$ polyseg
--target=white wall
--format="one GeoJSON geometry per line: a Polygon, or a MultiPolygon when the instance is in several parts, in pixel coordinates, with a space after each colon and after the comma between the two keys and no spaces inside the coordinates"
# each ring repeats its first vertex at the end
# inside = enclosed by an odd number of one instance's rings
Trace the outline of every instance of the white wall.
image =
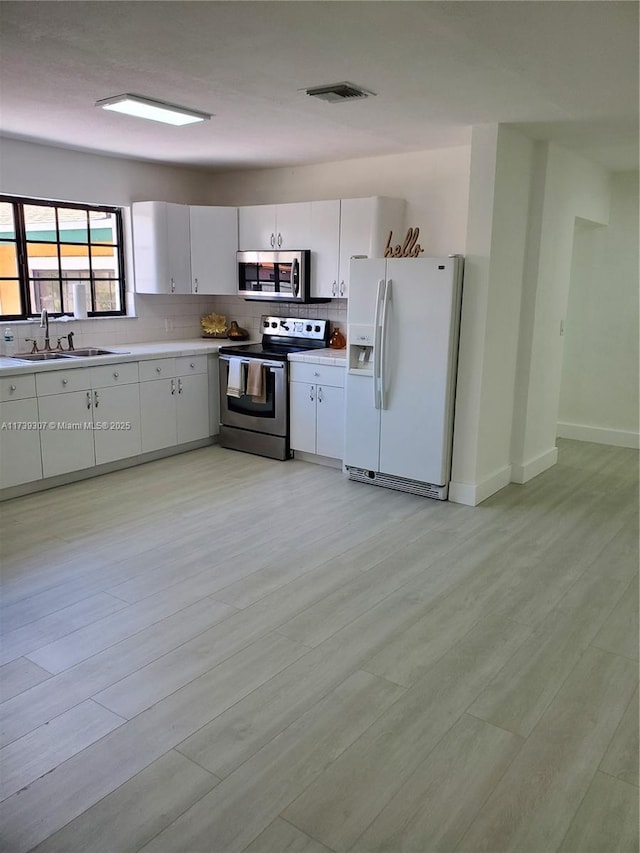
{"type": "MultiPolygon", "coordinates": [[[[0,142],[0,192],[10,194],[68,201],[129,207],[132,202],[142,200],[164,200],[182,203],[207,203],[209,196],[208,173],[191,169],[146,163],[120,158],[102,156],[3,138],[0,142]]],[[[53,334],[61,335],[74,330],[76,346],[120,344],[130,342],[191,338],[200,335],[199,317],[214,309],[211,298],[191,296],[173,297],[135,295],[135,307],[133,296],[133,275],[129,256],[127,275],[128,302],[129,312],[137,314],[136,318],[105,318],[66,322],[54,321],[53,334]]],[[[34,337],[33,329],[22,323],[16,323],[16,349],[24,349],[23,337],[34,337]]],[[[130,220],[125,214],[125,242],[131,246],[130,220]]]]}
{"type": "Polygon", "coordinates": [[[558,430],[558,436],[638,448],[638,371],[639,309],[638,286],[638,172],[613,174],[611,182],[612,194],[609,227],[595,227],[578,219],[576,224],[564,346],[558,430]]]}
{"type": "Polygon", "coordinates": [[[338,162],[310,166],[224,173],[212,178],[209,203],[239,205],[363,197],[378,195],[407,199],[406,226],[420,227],[419,241],[426,255],[441,256],[465,251],[470,155],[470,146],[338,162]]]}
{"type": "Polygon", "coordinates": [[[577,217],[602,225],[608,222],[610,198],[609,174],[591,161],[553,144],[539,143],[536,156],[529,240],[525,265],[524,292],[521,315],[517,373],[517,390],[512,441],[512,478],[514,482],[524,482],[554,464],[557,458],[556,439],[562,368],[563,339],[560,334],[560,323],[566,319],[575,223],[577,217]]]}
{"type": "MultiPolygon", "coordinates": [[[[247,204],[377,195],[387,195],[408,199],[407,224],[420,226],[420,242],[427,254],[464,253],[470,148],[464,147],[303,167],[215,174],[191,169],[158,165],[119,158],[107,157],[2,138],[0,162],[0,191],[11,194],[127,207],[136,200],[159,200],[197,204],[247,204]]],[[[117,343],[199,336],[199,317],[213,310],[237,321],[255,335],[259,333],[259,317],[265,310],[331,319],[334,324],[346,324],[346,300],[334,300],[327,305],[289,307],[263,306],[232,297],[158,296],[135,295],[135,319],[90,320],[66,325],[62,331],[75,330],[78,345],[117,343]]],[[[129,288],[133,280],[132,269],[128,269],[129,288]]],[[[130,243],[130,227],[126,235],[130,243]]]]}
{"type": "Polygon", "coordinates": [[[511,438],[524,259],[529,217],[529,200],[534,148],[532,141],[507,126],[487,125],[473,127],[469,211],[466,242],[465,289],[463,305],[450,496],[452,500],[475,505],[508,483],[511,478],[511,438]]]}
{"type": "MultiPolygon", "coordinates": [[[[420,227],[419,241],[426,255],[441,256],[465,251],[470,148],[461,147],[292,168],[235,171],[211,176],[209,203],[235,205],[276,203],[343,198],[367,197],[376,195],[404,198],[407,202],[405,227],[420,227]]],[[[216,310],[228,316],[237,316],[242,325],[255,333],[259,330],[259,315],[267,308],[233,297],[215,297],[216,310]]],[[[332,300],[328,305],[292,306],[268,306],[274,314],[289,312],[302,316],[326,318],[343,327],[346,323],[346,300],[332,300]]]]}
{"type": "Polygon", "coordinates": [[[139,200],[161,200],[182,203],[205,204],[208,200],[208,173],[199,170],[153,164],[123,158],[109,157],[4,138],[0,140],[0,190],[4,193],[94,204],[125,206],[139,200]]]}

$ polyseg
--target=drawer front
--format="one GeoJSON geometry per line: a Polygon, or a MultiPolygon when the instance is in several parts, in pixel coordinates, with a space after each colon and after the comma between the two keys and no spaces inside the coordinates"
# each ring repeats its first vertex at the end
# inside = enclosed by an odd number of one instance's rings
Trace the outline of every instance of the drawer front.
{"type": "Polygon", "coordinates": [[[75,369],[59,370],[48,372],[44,372],[36,374],[36,388],[38,396],[44,396],[62,393],[67,393],[82,390],[87,390],[91,388],[91,371],[85,367],[75,369]]]}
{"type": "Polygon", "coordinates": [[[102,365],[91,368],[92,373],[91,380],[93,388],[108,387],[118,385],[134,384],[138,382],[138,362],[125,362],[109,365],[102,365]]]}
{"type": "Polygon", "coordinates": [[[6,402],[14,400],[30,398],[36,396],[36,391],[35,378],[34,374],[24,374],[20,375],[0,378],[0,402],[6,402]]]}
{"type": "Polygon", "coordinates": [[[176,365],[176,375],[181,376],[192,374],[207,373],[207,355],[198,355],[196,356],[180,356],[175,359],[176,365]]]}
{"type": "Polygon", "coordinates": [[[328,365],[312,363],[298,362],[291,362],[289,366],[290,370],[290,377],[291,381],[297,381],[315,384],[323,384],[329,386],[340,387],[344,387],[345,373],[345,368],[335,365],[328,365]]]}
{"type": "Polygon", "coordinates": [[[164,358],[160,359],[152,359],[139,362],[139,379],[141,382],[164,378],[171,378],[176,376],[175,367],[176,358],[164,358]]]}

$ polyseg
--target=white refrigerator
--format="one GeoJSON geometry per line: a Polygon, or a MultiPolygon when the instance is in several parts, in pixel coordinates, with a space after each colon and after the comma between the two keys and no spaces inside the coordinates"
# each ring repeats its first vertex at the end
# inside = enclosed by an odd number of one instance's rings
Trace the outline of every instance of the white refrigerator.
{"type": "Polygon", "coordinates": [[[454,404],[462,287],[463,257],[454,256],[446,258],[357,259],[351,261],[348,312],[345,451],[344,462],[350,479],[446,500],[450,478],[454,404]]]}

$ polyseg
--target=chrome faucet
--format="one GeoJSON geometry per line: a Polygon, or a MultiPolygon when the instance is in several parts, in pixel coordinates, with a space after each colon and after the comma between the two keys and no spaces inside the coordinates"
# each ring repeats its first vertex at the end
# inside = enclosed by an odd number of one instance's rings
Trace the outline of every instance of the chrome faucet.
{"type": "Polygon", "coordinates": [[[51,351],[50,341],[49,324],[49,318],[47,309],[43,307],[41,314],[40,328],[45,328],[45,332],[44,349],[45,352],[51,351]]]}

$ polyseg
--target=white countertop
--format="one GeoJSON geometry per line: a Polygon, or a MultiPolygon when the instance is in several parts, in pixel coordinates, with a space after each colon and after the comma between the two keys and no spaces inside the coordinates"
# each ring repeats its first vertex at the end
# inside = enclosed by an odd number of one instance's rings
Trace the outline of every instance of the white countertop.
{"type": "MultiPolygon", "coordinates": [[[[153,358],[217,353],[221,346],[234,345],[231,339],[187,339],[175,341],[159,341],[128,344],[116,347],[103,347],[112,350],[112,354],[92,357],[57,359],[49,361],[21,361],[16,358],[0,356],[0,376],[4,376],[64,369],[70,369],[120,362],[149,360],[153,358]]],[[[303,362],[346,366],[346,349],[337,349],[325,348],[306,352],[290,354],[288,360],[303,362]]],[[[237,343],[254,343],[254,340],[237,343]]]]}
{"type": "Polygon", "coordinates": [[[323,364],[331,364],[339,366],[346,366],[346,349],[341,349],[325,348],[310,351],[290,354],[288,357],[289,361],[323,364]]]}
{"type": "Polygon", "coordinates": [[[159,341],[128,344],[115,347],[103,347],[113,351],[109,355],[78,358],[69,358],[30,362],[4,356],[0,357],[0,376],[82,367],[120,362],[147,360],[160,357],[185,356],[201,354],[217,353],[221,346],[234,345],[231,339],[187,339],[175,341],[159,341]]]}

